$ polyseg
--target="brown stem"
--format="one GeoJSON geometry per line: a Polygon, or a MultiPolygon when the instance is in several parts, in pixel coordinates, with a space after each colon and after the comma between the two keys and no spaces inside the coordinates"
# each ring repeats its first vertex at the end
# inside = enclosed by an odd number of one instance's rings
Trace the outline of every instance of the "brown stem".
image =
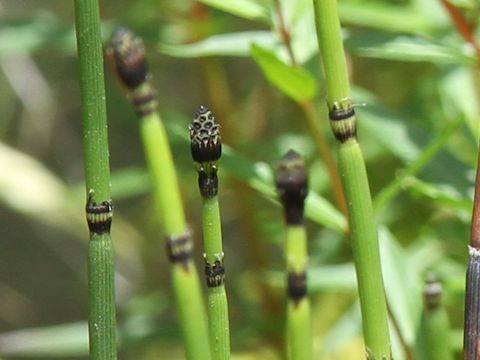
{"type": "Polygon", "coordinates": [[[441,0],[443,5],[449,14],[453,22],[456,27],[458,32],[462,35],[464,39],[472,45],[475,50],[478,59],[480,59],[480,47],[476,39],[474,34],[474,30],[471,25],[470,26],[464,16],[458,8],[447,0],[441,0]]]}

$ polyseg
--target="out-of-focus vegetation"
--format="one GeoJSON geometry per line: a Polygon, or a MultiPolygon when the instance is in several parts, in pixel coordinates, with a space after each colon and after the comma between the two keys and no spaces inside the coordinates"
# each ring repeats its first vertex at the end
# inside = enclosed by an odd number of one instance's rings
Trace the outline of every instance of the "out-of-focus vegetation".
{"type": "MultiPolygon", "coordinates": [[[[315,359],[364,359],[355,277],[345,220],[336,203],[328,173],[305,120],[303,102],[314,101],[319,115],[317,120],[332,148],[336,145],[329,128],[310,0],[283,0],[279,2],[298,66],[292,67],[279,30],[278,8],[267,0],[204,1],[106,0],[101,2],[105,39],[117,25],[127,25],[145,38],[161,110],[170,136],[187,211],[197,246],[196,260],[200,266],[200,206],[195,173],[189,152],[187,125],[199,104],[209,104],[221,124],[225,153],[220,165],[222,210],[233,355],[234,359],[281,359],[284,351],[284,263],[282,257],[282,218],[275,194],[272,170],[284,152],[293,147],[307,158],[312,191],[307,206],[310,259],[309,281],[313,319],[315,359]]],[[[465,41],[441,0],[338,0],[356,103],[366,103],[358,108],[359,136],[366,159],[379,228],[383,268],[390,313],[394,359],[426,359],[422,330],[422,290],[426,273],[434,272],[444,285],[444,300],[452,327],[451,343],[459,360],[461,356],[465,267],[477,152],[480,88],[477,53],[473,43],[465,41]]],[[[86,359],[87,355],[86,224],[84,218],[84,200],[80,98],[71,1],[0,1],[0,313],[0,357],[86,359]]],[[[111,72],[107,70],[107,97],[112,175],[112,194],[115,206],[113,236],[116,253],[118,317],[121,359],[184,358],[170,282],[161,226],[154,216],[149,180],[139,139],[137,119],[111,72]]],[[[480,4],[474,0],[450,0],[474,35],[480,4]]]]}

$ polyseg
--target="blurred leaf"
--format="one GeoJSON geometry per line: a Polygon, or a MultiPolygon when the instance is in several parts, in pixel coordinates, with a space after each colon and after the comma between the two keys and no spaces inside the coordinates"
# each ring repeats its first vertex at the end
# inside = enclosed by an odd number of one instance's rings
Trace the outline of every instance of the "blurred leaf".
{"type": "Polygon", "coordinates": [[[84,356],[88,355],[88,326],[86,322],[75,323],[21,330],[8,333],[0,334],[0,354],[6,356],[26,356],[33,357],[62,358],[74,356],[84,356]]]}
{"type": "Polygon", "coordinates": [[[474,65],[476,62],[476,57],[471,49],[458,46],[450,46],[422,38],[405,36],[391,36],[383,34],[373,34],[369,32],[355,34],[347,38],[345,45],[356,55],[366,57],[409,62],[429,62],[440,65],[451,64],[461,64],[474,65]]]}
{"type": "Polygon", "coordinates": [[[361,88],[355,87],[353,91],[354,100],[360,103],[364,103],[367,105],[358,108],[358,119],[359,135],[361,139],[363,132],[368,132],[368,138],[374,138],[392,153],[405,162],[409,162],[415,159],[420,152],[420,148],[410,137],[409,133],[413,125],[409,122],[396,115],[381,104],[376,96],[361,88]]]}
{"type": "Polygon", "coordinates": [[[447,69],[438,83],[441,99],[441,103],[447,116],[453,118],[461,116],[465,119],[474,138],[477,140],[480,134],[479,123],[480,118],[479,114],[480,112],[475,81],[475,76],[472,69],[464,67],[456,67],[447,69]]]}
{"type": "Polygon", "coordinates": [[[168,55],[178,57],[192,58],[208,56],[237,56],[246,57],[250,56],[250,48],[253,43],[259,44],[266,47],[271,48],[279,43],[278,35],[270,31],[262,31],[249,31],[223,34],[219,35],[215,35],[194,43],[188,44],[159,44],[159,51],[168,55]]]}
{"type": "Polygon", "coordinates": [[[464,197],[453,187],[447,184],[434,184],[426,182],[414,177],[409,177],[404,183],[405,188],[414,196],[431,200],[435,204],[442,205],[471,212],[473,207],[473,201],[464,197]]]}
{"type": "Polygon", "coordinates": [[[421,293],[422,289],[422,284],[420,276],[409,264],[407,254],[384,226],[379,229],[379,239],[382,264],[382,269],[387,299],[390,309],[407,344],[413,345],[416,337],[416,332],[420,319],[423,306],[421,293]]]}
{"type": "MultiPolygon", "coordinates": [[[[313,293],[323,291],[343,291],[356,292],[357,286],[354,263],[347,263],[345,264],[316,266],[308,269],[308,291],[313,293]]],[[[286,273],[279,271],[271,271],[266,273],[266,281],[271,285],[282,288],[285,287],[286,279],[286,273]]]]}
{"type": "Polygon", "coordinates": [[[252,20],[268,20],[268,9],[261,5],[258,1],[252,0],[231,0],[227,1],[219,0],[198,0],[198,1],[210,6],[237,16],[252,20]]]}
{"type": "Polygon", "coordinates": [[[372,28],[386,31],[406,33],[427,34],[431,33],[438,24],[431,22],[431,20],[416,12],[413,9],[406,6],[394,5],[390,5],[387,3],[379,3],[371,2],[367,4],[362,2],[356,2],[340,1],[338,5],[339,9],[339,14],[342,24],[349,24],[357,26],[372,28]]]}
{"type": "Polygon", "coordinates": [[[309,72],[302,68],[290,66],[279,60],[276,54],[253,43],[251,50],[252,56],[262,70],[267,79],[288,96],[298,102],[312,99],[317,94],[317,87],[316,82],[312,75],[309,72]]]}

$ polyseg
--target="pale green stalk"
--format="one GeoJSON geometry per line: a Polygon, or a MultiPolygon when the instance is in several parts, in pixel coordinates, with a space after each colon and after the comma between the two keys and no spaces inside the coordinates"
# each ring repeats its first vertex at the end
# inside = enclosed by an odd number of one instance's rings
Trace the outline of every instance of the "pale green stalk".
{"type": "Polygon", "coordinates": [[[111,360],[117,358],[116,341],[116,317],[115,306],[113,253],[110,232],[112,213],[110,190],[110,180],[109,157],[106,113],[102,47],[101,42],[99,10],[97,0],[75,0],[75,19],[80,70],[84,139],[84,158],[87,200],[86,212],[90,231],[90,238],[88,250],[89,334],[90,360],[111,360]]]}
{"type": "MultiPolygon", "coordinates": [[[[287,319],[288,359],[293,360],[309,360],[313,358],[312,351],[313,345],[310,310],[310,303],[308,297],[304,296],[303,298],[296,300],[290,297],[287,301],[287,319]]],[[[306,274],[307,268],[307,244],[306,233],[304,225],[287,225],[286,246],[287,274],[306,274]]]]}
{"type": "Polygon", "coordinates": [[[367,358],[373,360],[391,359],[391,355],[386,302],[381,270],[377,233],[374,221],[371,197],[364,160],[356,135],[356,121],[353,104],[350,95],[350,88],[338,14],[336,0],[314,0],[315,16],[319,45],[324,68],[327,91],[327,100],[332,130],[339,143],[338,154],[338,161],[348,206],[350,230],[361,306],[363,329],[367,358]]]}

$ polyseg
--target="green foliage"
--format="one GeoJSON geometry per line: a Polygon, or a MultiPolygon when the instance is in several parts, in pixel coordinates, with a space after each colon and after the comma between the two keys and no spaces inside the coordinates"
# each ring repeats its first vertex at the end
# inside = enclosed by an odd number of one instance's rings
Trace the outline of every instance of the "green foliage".
{"type": "MultiPolygon", "coordinates": [[[[312,100],[319,114],[318,123],[332,146],[335,141],[329,132],[325,106],[325,86],[320,69],[311,1],[279,0],[297,66],[291,66],[274,2],[257,0],[178,2],[103,0],[102,5],[102,37],[108,38],[114,25],[129,25],[144,37],[175,162],[190,227],[195,238],[197,264],[202,264],[200,244],[200,205],[189,150],[187,126],[190,115],[201,103],[212,107],[221,123],[224,148],[219,175],[229,300],[231,308],[232,359],[280,359],[283,351],[283,297],[282,221],[272,175],[280,157],[291,146],[301,152],[309,164],[311,188],[306,207],[310,260],[309,286],[311,293],[315,359],[364,359],[355,278],[345,220],[334,200],[329,174],[303,121],[299,104],[312,100]]],[[[419,333],[422,309],[421,289],[426,272],[435,272],[444,286],[444,303],[449,316],[455,359],[461,359],[464,276],[477,151],[480,82],[475,51],[458,32],[439,0],[384,1],[376,0],[340,0],[339,8],[353,92],[358,118],[358,134],[366,160],[374,200],[387,189],[396,189],[375,215],[378,224],[384,277],[393,326],[392,337],[394,359],[405,360],[409,351],[418,360],[427,360],[420,351],[424,341],[419,333]]],[[[85,227],[80,122],[80,101],[71,2],[5,2],[1,4],[0,58],[0,165],[0,225],[3,244],[0,256],[2,307],[0,311],[0,355],[9,358],[85,358],[87,335],[84,324],[74,322],[86,318],[85,227]]],[[[121,359],[183,358],[180,328],[175,313],[169,270],[153,208],[150,183],[138,135],[138,120],[108,70],[106,81],[109,125],[112,195],[115,200],[115,218],[112,229],[116,254],[117,301],[121,359]]],[[[451,0],[474,28],[480,11],[478,2],[471,0],[451,0]]]]}

